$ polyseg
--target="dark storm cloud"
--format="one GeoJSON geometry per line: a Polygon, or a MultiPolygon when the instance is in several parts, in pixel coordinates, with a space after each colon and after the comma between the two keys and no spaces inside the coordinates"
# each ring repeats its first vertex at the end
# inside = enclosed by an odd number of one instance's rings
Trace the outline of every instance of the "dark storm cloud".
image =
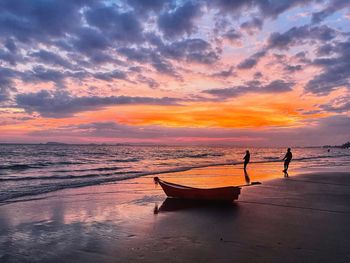
{"type": "Polygon", "coordinates": [[[19,94],[16,97],[17,107],[25,109],[28,113],[37,112],[41,114],[41,116],[47,117],[58,118],[74,115],[74,113],[93,110],[112,105],[139,104],[155,104],[164,105],[175,104],[179,101],[177,99],[165,97],[161,98],[143,97],[117,96],[102,97],[94,96],[89,97],[85,96],[77,97],[64,90],[49,91],[45,90],[31,93],[19,94]]]}
{"type": "Polygon", "coordinates": [[[237,68],[242,69],[250,69],[257,65],[257,64],[263,56],[264,57],[267,53],[267,51],[263,50],[264,51],[260,51],[252,55],[238,64],[237,68]]]}
{"type": "Polygon", "coordinates": [[[258,81],[254,81],[246,82],[245,85],[236,86],[228,88],[216,89],[212,89],[206,90],[203,92],[209,94],[219,98],[226,99],[243,95],[247,93],[281,93],[291,91],[294,83],[286,82],[283,80],[275,80],[265,85],[258,81]]]}
{"type": "Polygon", "coordinates": [[[201,5],[194,1],[186,1],[183,5],[178,7],[174,10],[160,14],[158,18],[158,28],[163,32],[164,36],[171,39],[180,36],[184,35],[186,33],[189,35],[194,32],[196,28],[195,23],[195,19],[201,15],[201,5]]]}

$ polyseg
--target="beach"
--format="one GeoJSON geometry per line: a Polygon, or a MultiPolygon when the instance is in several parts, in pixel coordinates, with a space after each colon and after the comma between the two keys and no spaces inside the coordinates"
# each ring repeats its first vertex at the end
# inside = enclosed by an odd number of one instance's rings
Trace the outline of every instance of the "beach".
{"type": "MultiPolygon", "coordinates": [[[[167,199],[160,186],[155,186],[151,175],[107,184],[62,190],[4,203],[0,207],[0,262],[234,262],[350,262],[350,175],[348,167],[339,167],[325,169],[302,171],[293,168],[286,179],[274,163],[269,164],[252,164],[247,168],[250,182],[258,180],[263,184],[243,188],[239,199],[230,205],[208,205],[167,199]]],[[[225,165],[221,166],[206,167],[175,173],[166,173],[159,176],[164,180],[200,187],[246,184],[247,179],[240,167],[225,165]]]]}

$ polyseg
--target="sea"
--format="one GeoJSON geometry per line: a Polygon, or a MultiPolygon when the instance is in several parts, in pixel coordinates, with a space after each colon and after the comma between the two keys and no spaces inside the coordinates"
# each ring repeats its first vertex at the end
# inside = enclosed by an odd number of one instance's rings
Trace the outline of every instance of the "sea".
{"type": "MultiPolygon", "coordinates": [[[[45,144],[30,145],[26,144],[0,144],[0,203],[5,203],[24,198],[32,198],[36,195],[56,191],[62,189],[102,184],[148,175],[188,170],[194,168],[227,164],[238,165],[242,163],[246,148],[223,146],[191,146],[141,145],[93,145],[45,144]]],[[[315,168],[344,166],[350,166],[350,149],[313,147],[311,148],[293,148],[293,163],[298,163],[299,167],[315,168]]],[[[280,162],[286,152],[286,148],[250,148],[251,163],[280,162]]]]}

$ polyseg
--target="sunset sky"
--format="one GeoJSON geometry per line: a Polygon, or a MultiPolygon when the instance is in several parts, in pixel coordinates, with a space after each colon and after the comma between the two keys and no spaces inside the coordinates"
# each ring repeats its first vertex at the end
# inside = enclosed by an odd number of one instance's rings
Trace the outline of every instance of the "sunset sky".
{"type": "Polygon", "coordinates": [[[350,139],[350,0],[211,0],[194,1],[148,0],[103,1],[91,0],[0,0],[0,142],[37,143],[51,141],[71,143],[139,143],[184,144],[224,144],[246,146],[306,146],[344,143],[350,139]]]}

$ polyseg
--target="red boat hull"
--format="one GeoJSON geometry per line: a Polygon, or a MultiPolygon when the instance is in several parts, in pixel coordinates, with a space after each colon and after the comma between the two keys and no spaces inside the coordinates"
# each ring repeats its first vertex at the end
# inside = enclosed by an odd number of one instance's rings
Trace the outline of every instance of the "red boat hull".
{"type": "Polygon", "coordinates": [[[166,182],[162,180],[157,177],[153,178],[157,184],[158,182],[162,188],[167,196],[170,197],[184,199],[216,201],[232,201],[238,199],[240,192],[241,187],[236,187],[232,186],[228,187],[212,188],[208,189],[194,188],[176,184],[166,182]]]}

